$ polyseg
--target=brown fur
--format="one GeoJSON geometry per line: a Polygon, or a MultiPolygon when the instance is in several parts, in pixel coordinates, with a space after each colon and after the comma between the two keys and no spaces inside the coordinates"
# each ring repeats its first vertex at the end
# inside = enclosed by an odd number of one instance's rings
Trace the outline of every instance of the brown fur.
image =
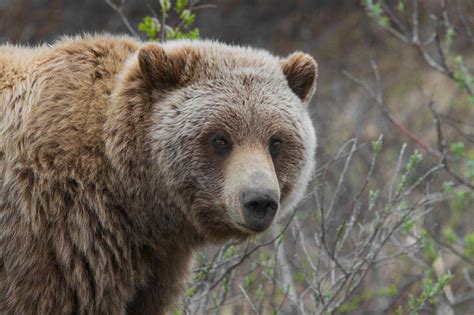
{"type": "Polygon", "coordinates": [[[286,139],[286,150],[272,162],[281,193],[281,207],[292,207],[301,197],[292,187],[306,183],[312,170],[315,139],[306,111],[296,103],[309,101],[315,84],[316,67],[305,57],[302,63],[291,59],[282,70],[280,60],[267,53],[205,42],[169,44],[163,48],[155,44],[144,44],[128,38],[107,36],[88,36],[63,39],[51,47],[31,48],[0,46],[0,314],[7,314],[163,314],[174,303],[184,287],[193,251],[202,244],[250,234],[234,225],[237,208],[224,197],[225,185],[233,166],[211,152],[206,137],[217,129],[229,133],[235,141],[235,152],[253,152],[272,165],[267,152],[267,138],[276,132],[286,139]],[[274,93],[278,98],[278,106],[268,108],[276,101],[271,98],[274,93]],[[235,105],[213,106],[230,102],[235,105]]]}

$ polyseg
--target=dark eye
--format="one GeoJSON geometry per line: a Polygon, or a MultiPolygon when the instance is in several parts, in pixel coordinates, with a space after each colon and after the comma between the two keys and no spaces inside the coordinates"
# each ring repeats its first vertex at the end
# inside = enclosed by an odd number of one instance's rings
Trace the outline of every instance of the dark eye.
{"type": "Polygon", "coordinates": [[[272,138],[270,142],[270,146],[269,149],[272,156],[275,157],[278,155],[281,150],[283,143],[283,141],[279,138],[272,138]]]}
{"type": "Polygon", "coordinates": [[[232,147],[230,140],[223,135],[219,134],[218,134],[212,137],[212,145],[216,151],[220,154],[224,154],[231,150],[231,145],[232,147]]]}

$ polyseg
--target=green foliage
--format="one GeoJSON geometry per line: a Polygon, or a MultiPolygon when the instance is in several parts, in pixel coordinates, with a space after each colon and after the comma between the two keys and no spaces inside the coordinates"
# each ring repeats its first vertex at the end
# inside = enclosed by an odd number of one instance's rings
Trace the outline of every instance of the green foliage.
{"type": "MultiPolygon", "coordinates": [[[[410,295],[408,303],[408,314],[413,315],[419,314],[419,313],[426,303],[435,304],[439,303],[437,297],[452,278],[453,276],[449,273],[441,275],[434,283],[432,279],[431,272],[427,272],[422,282],[422,291],[418,297],[414,297],[413,295],[410,295]]],[[[402,308],[401,305],[397,311],[397,314],[402,314],[402,308]]]]}
{"type": "Polygon", "coordinates": [[[369,210],[372,210],[374,207],[376,203],[378,198],[379,192],[378,190],[370,190],[369,193],[369,210]]]}
{"type": "Polygon", "coordinates": [[[176,9],[177,13],[181,15],[181,14],[185,9],[188,5],[188,1],[186,0],[177,0],[176,3],[176,9]]]}
{"type": "Polygon", "coordinates": [[[301,272],[296,272],[294,277],[296,281],[300,282],[304,282],[306,278],[306,277],[305,273],[301,272]]]}
{"type": "Polygon", "coordinates": [[[471,154],[467,151],[463,142],[459,141],[455,142],[450,145],[450,150],[453,155],[458,158],[463,162],[462,164],[466,169],[465,175],[467,179],[471,179],[470,180],[474,179],[474,159],[472,156],[472,152],[471,154]]]}
{"type": "Polygon", "coordinates": [[[470,194],[471,196],[470,192],[462,191],[458,191],[454,193],[453,208],[455,210],[460,210],[464,209],[469,206],[469,205],[471,201],[470,194]]]}
{"type": "Polygon", "coordinates": [[[235,255],[236,251],[236,250],[235,246],[230,246],[224,251],[223,256],[223,258],[227,260],[228,259],[235,255]]]}
{"type": "Polygon", "coordinates": [[[179,15],[182,20],[185,28],[189,27],[190,25],[194,23],[195,19],[195,14],[194,14],[189,10],[187,9],[183,11],[179,15]]]}
{"type": "Polygon", "coordinates": [[[390,21],[388,17],[384,15],[384,13],[380,3],[372,0],[363,0],[362,3],[368,13],[369,16],[374,19],[379,26],[385,29],[389,27],[390,25],[390,21]]]}
{"type": "Polygon", "coordinates": [[[246,289],[250,289],[254,283],[256,279],[255,278],[252,274],[250,274],[244,278],[244,286],[246,289]]]}
{"type": "Polygon", "coordinates": [[[453,181],[447,181],[443,183],[443,191],[446,193],[453,193],[454,191],[454,185],[453,181]]]}
{"type": "Polygon", "coordinates": [[[465,245],[464,254],[469,257],[474,257],[474,231],[465,236],[464,241],[465,241],[465,245]]]}
{"type": "Polygon", "coordinates": [[[360,295],[355,296],[350,302],[343,304],[337,309],[339,313],[347,313],[352,312],[358,309],[362,304],[370,301],[376,298],[381,297],[392,297],[398,295],[398,289],[394,286],[388,286],[390,287],[381,288],[375,291],[366,291],[360,295]]]}
{"type": "Polygon", "coordinates": [[[159,1],[161,10],[163,15],[167,15],[171,8],[171,1],[169,0],[161,0],[159,1]]]}
{"type": "Polygon", "coordinates": [[[408,217],[404,220],[404,221],[402,225],[402,232],[405,234],[410,234],[412,231],[415,225],[415,223],[412,218],[408,217]]]}
{"type": "Polygon", "coordinates": [[[183,312],[180,308],[176,308],[172,311],[172,315],[182,315],[183,313],[183,312]]]}
{"type": "Polygon", "coordinates": [[[190,287],[192,288],[188,288],[186,291],[186,296],[189,297],[193,297],[197,292],[197,288],[195,287],[190,287]]]}
{"type": "Polygon", "coordinates": [[[472,91],[474,91],[474,76],[472,75],[471,75],[464,62],[462,56],[458,55],[457,55],[454,60],[454,80],[457,82],[460,89],[464,89],[468,91],[471,91],[470,100],[473,105],[474,103],[474,95],[472,95],[472,91]]]}
{"type": "Polygon", "coordinates": [[[410,173],[417,164],[423,159],[423,155],[417,150],[415,149],[414,153],[409,157],[409,160],[406,166],[406,169],[407,173],[410,173]]]}
{"type": "Polygon", "coordinates": [[[196,39],[200,38],[199,28],[194,28],[194,29],[187,32],[183,32],[174,30],[168,32],[167,34],[167,38],[170,39],[196,39]]]}
{"type": "Polygon", "coordinates": [[[145,16],[138,26],[138,29],[145,34],[150,41],[162,41],[180,39],[196,39],[200,37],[199,28],[190,28],[195,21],[196,17],[192,10],[192,6],[188,0],[176,0],[173,7],[171,0],[159,0],[160,6],[161,17],[157,17],[145,16]],[[173,10],[176,16],[177,22],[174,26],[168,24],[169,18],[173,12],[173,10]]]}
{"type": "Polygon", "coordinates": [[[444,238],[446,241],[448,243],[452,245],[456,243],[457,241],[457,236],[455,232],[452,227],[448,227],[444,229],[442,233],[444,238]]]}
{"type": "Polygon", "coordinates": [[[417,150],[415,149],[412,155],[410,156],[408,161],[405,167],[405,173],[402,175],[400,180],[397,186],[396,192],[399,194],[405,186],[407,182],[408,178],[408,177],[412,172],[417,164],[423,159],[423,155],[417,150]]]}
{"type": "Polygon", "coordinates": [[[379,153],[381,152],[383,144],[383,135],[382,133],[376,141],[372,141],[372,148],[374,152],[378,154],[379,153]]]}
{"type": "Polygon", "coordinates": [[[146,34],[149,40],[156,40],[161,29],[161,25],[159,24],[157,20],[149,16],[145,16],[138,26],[138,29],[146,34]]]}
{"type": "Polygon", "coordinates": [[[455,34],[455,29],[451,26],[450,25],[447,29],[446,33],[445,46],[446,54],[449,54],[451,49],[455,34]]]}
{"type": "Polygon", "coordinates": [[[202,270],[194,273],[193,276],[193,280],[197,282],[203,281],[207,278],[209,271],[207,267],[206,269],[208,270],[202,270]]]}
{"type": "Polygon", "coordinates": [[[466,164],[467,168],[466,177],[471,180],[474,179],[474,159],[470,158],[468,160],[467,158],[466,164]]]}
{"type": "Polygon", "coordinates": [[[456,143],[452,143],[450,147],[452,153],[456,156],[460,158],[464,157],[465,155],[465,150],[464,143],[462,142],[454,142],[456,143]]]}
{"type": "Polygon", "coordinates": [[[339,241],[344,234],[344,233],[346,229],[346,224],[345,222],[339,226],[336,233],[336,240],[339,241]]]}
{"type": "Polygon", "coordinates": [[[404,12],[406,8],[406,5],[404,0],[399,0],[398,4],[397,5],[397,10],[401,12],[404,12]]]}
{"type": "Polygon", "coordinates": [[[438,254],[438,250],[435,243],[434,242],[426,230],[422,230],[421,237],[421,247],[425,256],[431,261],[433,261],[437,258],[438,254]]]}
{"type": "Polygon", "coordinates": [[[265,291],[262,284],[260,284],[257,289],[256,294],[258,299],[261,300],[265,297],[265,291]]]}

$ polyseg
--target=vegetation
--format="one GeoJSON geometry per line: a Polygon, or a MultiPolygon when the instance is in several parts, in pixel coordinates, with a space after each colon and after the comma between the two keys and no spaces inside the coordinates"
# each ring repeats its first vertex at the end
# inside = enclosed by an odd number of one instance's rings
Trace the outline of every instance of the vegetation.
{"type": "MultiPolygon", "coordinates": [[[[198,1],[194,0],[177,0],[172,3],[171,0],[159,0],[159,14],[152,10],[152,14],[144,17],[138,26],[138,30],[146,35],[146,38],[151,41],[162,41],[178,39],[195,39],[199,38],[199,28],[192,27],[196,16],[194,11],[201,8],[205,8],[207,6],[196,6],[198,1]]],[[[125,1],[121,0],[120,4],[117,4],[111,0],[105,0],[109,5],[121,15],[130,32],[135,36],[139,36],[126,17],[123,12],[123,8],[125,1]]]]}
{"type": "MultiPolygon", "coordinates": [[[[443,78],[452,91],[448,100],[436,100],[434,90],[423,90],[424,98],[417,98],[414,106],[429,113],[431,124],[412,125],[400,118],[394,105],[402,102],[404,94],[387,95],[384,83],[386,76],[374,59],[369,66],[372,79],[364,79],[350,68],[344,72],[346,79],[362,92],[381,114],[378,118],[388,123],[393,133],[377,136],[373,139],[349,138],[331,152],[321,154],[318,169],[305,203],[278,223],[265,235],[242,242],[232,241],[217,249],[210,249],[197,256],[194,273],[185,296],[175,314],[241,313],[274,314],[361,314],[366,313],[433,314],[437,310],[445,314],[467,313],[474,308],[474,212],[472,208],[474,185],[474,137],[472,119],[474,100],[474,75],[471,67],[474,38],[471,17],[463,10],[462,1],[433,1],[422,9],[416,0],[383,1],[379,0],[362,0],[360,6],[372,24],[372,30],[387,46],[414,50],[420,61],[418,71],[429,71],[443,78]]],[[[161,0],[160,11],[144,18],[137,27],[150,41],[199,37],[199,30],[194,27],[196,2],[161,0]]],[[[123,18],[122,6],[112,5],[123,18]]],[[[404,60],[390,60],[396,65],[404,60]]],[[[130,31],[139,37],[133,27],[130,31]]]]}

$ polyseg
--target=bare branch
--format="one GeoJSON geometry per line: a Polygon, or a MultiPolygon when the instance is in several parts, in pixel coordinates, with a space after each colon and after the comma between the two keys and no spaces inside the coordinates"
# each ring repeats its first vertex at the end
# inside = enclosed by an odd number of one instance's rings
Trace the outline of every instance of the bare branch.
{"type": "Polygon", "coordinates": [[[139,35],[131,25],[127,17],[124,12],[124,10],[125,0],[120,0],[120,4],[117,4],[112,1],[114,0],[105,0],[108,5],[119,14],[128,30],[133,36],[139,38],[139,35]]]}

